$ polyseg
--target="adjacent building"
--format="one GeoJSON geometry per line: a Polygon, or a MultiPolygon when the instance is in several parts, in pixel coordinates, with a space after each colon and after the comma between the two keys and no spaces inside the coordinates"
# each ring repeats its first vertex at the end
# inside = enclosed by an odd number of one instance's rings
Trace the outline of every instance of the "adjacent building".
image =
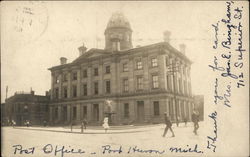
{"type": "Polygon", "coordinates": [[[12,120],[14,120],[18,126],[24,125],[26,121],[28,121],[33,125],[42,125],[44,121],[48,121],[48,115],[49,117],[48,111],[48,107],[50,99],[47,92],[46,96],[37,95],[36,96],[34,91],[33,91],[25,93],[26,92],[17,92],[12,96],[6,99],[4,109],[4,115],[2,115],[3,121],[1,122],[5,125],[10,125],[12,120]]]}
{"type": "Polygon", "coordinates": [[[159,43],[133,48],[132,39],[132,30],[129,22],[122,13],[114,13],[110,19],[104,32],[105,38],[105,49],[99,49],[93,48],[88,50],[84,45],[79,48],[79,57],[70,63],[67,63],[67,59],[61,56],[60,60],[61,64],[50,68],[51,74],[51,91],[49,109],[49,120],[55,124],[68,124],[73,123],[78,124],[85,118],[92,124],[102,124],[104,117],[109,117],[109,121],[113,124],[150,123],[160,123],[164,121],[164,113],[166,112],[174,122],[178,116],[182,121],[186,116],[190,121],[192,111],[194,108],[194,104],[192,96],[190,70],[192,63],[185,54],[185,45],[180,45],[180,51],[171,46],[170,41],[170,32],[164,32],[164,41],[159,43]]]}

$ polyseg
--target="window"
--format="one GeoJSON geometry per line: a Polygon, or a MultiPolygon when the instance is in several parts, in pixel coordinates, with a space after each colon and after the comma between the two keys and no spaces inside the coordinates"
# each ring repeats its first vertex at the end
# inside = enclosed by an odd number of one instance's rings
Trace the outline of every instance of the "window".
{"type": "Polygon", "coordinates": [[[143,88],[143,80],[142,76],[138,76],[140,77],[137,77],[137,88],[138,90],[142,90],[143,88]]]}
{"type": "Polygon", "coordinates": [[[83,95],[86,96],[87,96],[87,84],[84,84],[83,87],[83,95]]]}
{"type": "Polygon", "coordinates": [[[129,90],[129,84],[128,79],[124,79],[123,82],[123,88],[124,92],[128,92],[129,90]]]}
{"type": "Polygon", "coordinates": [[[111,86],[110,88],[111,84],[110,86],[110,80],[107,80],[106,83],[106,93],[111,93],[111,86]]]}
{"type": "Polygon", "coordinates": [[[72,116],[73,120],[76,120],[77,114],[77,109],[75,105],[73,108],[73,118],[72,116]]]}
{"type": "Polygon", "coordinates": [[[75,85],[71,86],[73,87],[72,91],[73,89],[73,97],[77,97],[77,86],[75,85]]]}
{"type": "Polygon", "coordinates": [[[94,76],[98,76],[98,68],[94,68],[94,76]]]}
{"type": "Polygon", "coordinates": [[[68,81],[67,74],[63,74],[63,82],[67,82],[68,81]]]}
{"type": "Polygon", "coordinates": [[[159,88],[159,86],[158,75],[153,75],[152,78],[153,84],[153,88],[159,88]]]}
{"type": "Polygon", "coordinates": [[[94,82],[94,94],[96,94],[97,96],[98,92],[98,82],[94,82]]]}
{"type": "Polygon", "coordinates": [[[87,78],[87,69],[84,69],[83,72],[83,78],[87,78]]]}
{"type": "Polygon", "coordinates": [[[109,74],[110,72],[110,66],[106,66],[105,69],[106,74],[109,74]]]}
{"type": "Polygon", "coordinates": [[[152,67],[154,67],[158,66],[158,62],[157,58],[153,58],[152,57],[151,62],[152,67]]]}
{"type": "Polygon", "coordinates": [[[67,91],[68,93],[67,87],[63,87],[63,94],[64,98],[67,98],[67,91]]]}
{"type": "Polygon", "coordinates": [[[138,59],[136,62],[136,69],[142,69],[142,63],[141,59],[138,59]]]}
{"type": "Polygon", "coordinates": [[[128,67],[128,63],[126,62],[127,63],[123,63],[123,72],[127,72],[129,70],[128,67]]]}
{"type": "Polygon", "coordinates": [[[87,118],[87,106],[83,106],[83,118],[87,118]]]}
{"type": "Polygon", "coordinates": [[[126,103],[124,105],[124,117],[128,118],[129,116],[129,105],[130,104],[126,103]]]}
{"type": "Polygon", "coordinates": [[[58,99],[59,97],[59,88],[55,88],[55,98],[58,99]]]}
{"type": "Polygon", "coordinates": [[[73,80],[77,80],[77,72],[73,72],[72,76],[73,80]]]}
{"type": "Polygon", "coordinates": [[[59,83],[60,82],[59,77],[59,75],[55,77],[55,83],[59,83]]]}
{"type": "Polygon", "coordinates": [[[154,115],[157,116],[159,115],[159,110],[160,112],[159,107],[159,101],[154,101],[153,103],[154,111],[154,115]]]}

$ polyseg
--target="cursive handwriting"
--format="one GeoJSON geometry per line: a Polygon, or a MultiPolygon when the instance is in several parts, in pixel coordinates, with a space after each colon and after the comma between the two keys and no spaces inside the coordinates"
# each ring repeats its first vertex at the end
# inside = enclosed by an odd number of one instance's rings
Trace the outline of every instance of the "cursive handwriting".
{"type": "Polygon", "coordinates": [[[212,24],[213,27],[215,32],[215,38],[213,48],[216,49],[217,49],[218,45],[218,34],[219,26],[218,28],[219,22],[219,20],[216,24],[212,24]]]}
{"type": "Polygon", "coordinates": [[[158,150],[150,149],[146,150],[140,149],[136,146],[134,147],[130,147],[127,153],[137,153],[135,152],[142,153],[148,153],[161,154],[165,153],[165,150],[158,150]]]}
{"type": "Polygon", "coordinates": [[[203,153],[203,151],[198,150],[198,145],[197,144],[193,147],[195,148],[190,148],[188,144],[187,147],[188,148],[182,148],[178,147],[180,148],[176,147],[172,147],[168,150],[172,151],[170,152],[181,153],[193,152],[198,153],[203,153]]]}
{"type": "Polygon", "coordinates": [[[43,149],[42,149],[45,154],[54,154],[54,156],[58,156],[56,155],[58,154],[62,155],[60,156],[63,157],[65,153],[70,154],[82,154],[86,152],[81,149],[70,148],[72,147],[70,146],[69,145],[67,150],[65,146],[60,146],[56,145],[55,148],[52,144],[48,144],[44,146],[43,149]]]}
{"type": "Polygon", "coordinates": [[[22,146],[23,145],[15,145],[11,146],[14,147],[14,154],[34,154],[35,150],[35,147],[32,147],[24,149],[22,146]]]}
{"type": "Polygon", "coordinates": [[[223,96],[219,96],[218,93],[218,78],[215,79],[215,83],[214,88],[215,86],[214,95],[214,103],[217,104],[218,103],[218,99],[221,100],[223,100],[223,96]]]}
{"type": "Polygon", "coordinates": [[[207,140],[208,138],[207,143],[208,143],[207,146],[208,149],[212,149],[214,153],[216,151],[216,147],[215,143],[217,140],[217,119],[216,121],[217,116],[217,112],[215,111],[209,115],[207,116],[210,118],[214,121],[214,128],[213,133],[214,133],[213,137],[209,136],[207,136],[207,140]]]}

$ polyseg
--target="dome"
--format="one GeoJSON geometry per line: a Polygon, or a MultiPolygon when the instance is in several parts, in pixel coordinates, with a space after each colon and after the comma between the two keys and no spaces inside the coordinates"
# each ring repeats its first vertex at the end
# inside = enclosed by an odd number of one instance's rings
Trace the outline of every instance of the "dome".
{"type": "Polygon", "coordinates": [[[116,12],[114,13],[113,13],[107,25],[107,28],[105,29],[113,28],[117,28],[117,27],[121,28],[121,27],[130,29],[131,30],[130,24],[128,20],[124,15],[124,14],[120,12],[116,12]]]}

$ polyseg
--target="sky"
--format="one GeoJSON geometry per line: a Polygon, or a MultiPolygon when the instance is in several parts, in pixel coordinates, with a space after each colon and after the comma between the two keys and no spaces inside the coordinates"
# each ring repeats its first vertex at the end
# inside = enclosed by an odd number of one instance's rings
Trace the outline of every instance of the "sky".
{"type": "Polygon", "coordinates": [[[117,1],[111,2],[82,2],[78,1],[70,2],[63,1],[27,2],[2,2],[1,9],[1,102],[3,102],[6,96],[6,88],[8,85],[8,97],[12,95],[17,91],[24,91],[29,92],[32,88],[36,94],[43,95],[50,89],[51,81],[51,75],[48,69],[53,66],[59,65],[59,57],[66,57],[69,63],[79,56],[78,47],[84,43],[88,49],[95,48],[104,48],[104,33],[107,23],[113,12],[122,11],[129,21],[133,31],[133,46],[151,44],[163,41],[163,32],[167,30],[171,32],[171,43],[175,48],[179,49],[179,44],[183,43],[187,46],[186,50],[186,54],[193,62],[191,69],[192,90],[194,94],[205,94],[208,86],[206,83],[208,78],[206,73],[200,70],[207,69],[208,61],[207,57],[213,41],[213,34],[211,24],[215,23],[219,18],[214,15],[215,10],[218,16],[222,16],[225,12],[225,2],[219,2],[215,5],[209,2],[197,2],[193,1],[187,2],[182,1],[174,2],[171,1],[167,2],[160,1],[154,2],[121,2],[117,1]]]}

